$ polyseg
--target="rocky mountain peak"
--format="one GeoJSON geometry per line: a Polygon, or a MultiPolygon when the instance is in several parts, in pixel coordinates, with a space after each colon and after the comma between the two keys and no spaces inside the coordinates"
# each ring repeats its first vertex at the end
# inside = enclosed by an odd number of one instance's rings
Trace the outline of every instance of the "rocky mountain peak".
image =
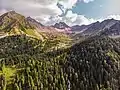
{"type": "Polygon", "coordinates": [[[58,22],[60,23],[56,23],[53,27],[60,29],[62,29],[69,28],[69,27],[66,23],[62,22],[58,22]]]}

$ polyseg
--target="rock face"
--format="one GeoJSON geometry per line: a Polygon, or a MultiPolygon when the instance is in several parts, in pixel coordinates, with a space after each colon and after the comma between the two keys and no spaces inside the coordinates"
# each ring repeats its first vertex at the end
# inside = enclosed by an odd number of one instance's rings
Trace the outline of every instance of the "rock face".
{"type": "Polygon", "coordinates": [[[69,27],[66,23],[62,22],[58,22],[60,23],[56,23],[53,27],[60,29],[62,29],[69,28],[69,27]]]}

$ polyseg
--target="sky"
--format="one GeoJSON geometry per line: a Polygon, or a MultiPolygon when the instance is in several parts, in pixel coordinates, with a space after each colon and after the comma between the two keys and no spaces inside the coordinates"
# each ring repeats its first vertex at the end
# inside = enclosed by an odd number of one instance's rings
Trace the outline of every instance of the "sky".
{"type": "Polygon", "coordinates": [[[105,19],[109,19],[112,18],[120,20],[120,0],[0,0],[0,14],[2,14],[9,11],[13,10],[21,14],[27,16],[25,17],[29,16],[35,19],[45,25],[52,25],[58,22],[64,22],[71,26],[75,25],[79,25],[86,24],[86,25],[97,21],[101,21],[105,19]]]}

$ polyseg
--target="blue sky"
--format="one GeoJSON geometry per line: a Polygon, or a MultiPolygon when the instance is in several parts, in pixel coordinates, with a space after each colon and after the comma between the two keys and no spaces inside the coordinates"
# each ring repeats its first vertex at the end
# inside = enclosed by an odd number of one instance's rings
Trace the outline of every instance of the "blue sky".
{"type": "Polygon", "coordinates": [[[11,10],[13,10],[27,17],[28,16],[30,16],[40,22],[45,25],[52,25],[58,22],[64,22],[68,24],[69,25],[77,25],[88,24],[93,23],[93,22],[102,20],[110,18],[119,19],[120,19],[120,0],[0,0],[0,14],[2,14],[11,10]],[[59,3],[59,8],[58,6],[59,3]]]}
{"type": "Polygon", "coordinates": [[[73,7],[72,10],[74,13],[85,15],[86,17],[95,18],[99,18],[103,16],[103,14],[102,13],[106,6],[107,2],[107,0],[95,0],[95,1],[87,3],[82,2],[78,2],[76,5],[76,6],[73,7]]]}
{"type": "Polygon", "coordinates": [[[77,2],[76,4],[72,9],[73,12],[82,15],[80,14],[87,16],[85,17],[94,18],[96,19],[97,18],[105,17],[109,15],[113,15],[118,14],[116,15],[120,14],[120,0],[95,0],[92,2],[87,3],[81,2],[77,2]]]}

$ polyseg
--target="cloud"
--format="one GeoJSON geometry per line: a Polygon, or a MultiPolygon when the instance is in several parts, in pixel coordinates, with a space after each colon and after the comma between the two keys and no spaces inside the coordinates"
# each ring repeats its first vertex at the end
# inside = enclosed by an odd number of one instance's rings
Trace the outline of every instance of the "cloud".
{"type": "Polygon", "coordinates": [[[57,0],[4,0],[2,3],[2,8],[8,10],[6,11],[13,10],[14,10],[23,14],[27,16],[29,15],[33,16],[40,15],[46,15],[44,16],[49,15],[56,15],[61,14],[61,10],[56,6],[57,0]]]}
{"type": "Polygon", "coordinates": [[[64,22],[70,26],[77,25],[84,25],[82,24],[87,25],[98,21],[101,22],[107,19],[112,19],[112,18],[116,20],[120,20],[120,15],[110,15],[106,17],[100,18],[98,19],[88,18],[83,15],[76,15],[78,14],[71,12],[73,11],[68,11],[66,15],[63,17],[54,16],[48,19],[48,22],[44,23],[47,25],[52,25],[59,22],[64,22]]]}
{"type": "Polygon", "coordinates": [[[78,1],[81,2],[88,3],[93,1],[95,0],[0,0],[0,14],[2,14],[10,10],[15,10],[17,12],[22,14],[26,16],[30,16],[34,18],[43,24],[48,25],[52,25],[58,22],[64,22],[71,26],[73,25],[77,25],[88,24],[92,23],[96,21],[101,21],[105,19],[111,18],[118,19],[120,20],[120,15],[111,15],[105,18],[101,19],[97,19],[97,20],[90,18],[88,18],[83,15],[79,15],[75,13],[74,13],[70,10],[75,6],[78,1]],[[60,6],[59,8],[57,5],[58,3],[60,6]]]}
{"type": "Polygon", "coordinates": [[[69,25],[80,25],[85,24],[86,25],[94,22],[94,20],[90,18],[88,18],[83,15],[76,15],[78,14],[71,12],[73,11],[69,11],[66,16],[67,20],[65,21],[69,23],[69,25]]]}
{"type": "Polygon", "coordinates": [[[109,15],[109,17],[108,15],[106,19],[113,19],[111,18],[118,20],[120,20],[120,15],[109,15]]]}
{"type": "MultiPolygon", "coordinates": [[[[38,20],[43,23],[46,23],[48,20],[48,23],[50,19],[48,18],[55,17],[57,17],[63,13],[62,10],[61,11],[59,7],[58,9],[57,3],[59,3],[66,9],[64,10],[72,8],[77,2],[77,0],[0,0],[0,14],[2,14],[7,11],[14,10],[17,12],[22,14],[26,16],[30,16],[37,19],[38,20]]],[[[54,20],[57,18],[53,18],[55,19],[52,18],[51,20],[53,19],[54,20]]]]}
{"type": "MultiPolygon", "coordinates": [[[[89,24],[91,21],[92,23],[91,19],[86,18],[84,15],[77,15],[77,14],[72,12],[70,9],[72,9],[73,6],[75,6],[78,0],[4,0],[2,1],[1,12],[3,13],[10,10],[14,10],[26,16],[30,16],[41,22],[43,24],[48,25],[52,25],[56,23],[57,22],[64,22],[71,26],[72,25],[74,25],[79,24],[77,25],[85,24],[89,24]],[[60,4],[62,8],[61,9],[57,7],[58,2],[60,4]],[[63,14],[63,16],[59,16],[61,15],[63,14]]],[[[86,2],[88,1],[83,1],[86,2]]]]}
{"type": "Polygon", "coordinates": [[[92,2],[96,0],[79,0],[77,1],[87,3],[92,2]]]}
{"type": "Polygon", "coordinates": [[[77,1],[78,0],[2,0],[1,4],[1,8],[0,9],[3,8],[1,9],[6,9],[7,11],[12,10],[14,10],[18,12],[22,13],[26,15],[36,15],[34,14],[39,15],[43,15],[41,14],[46,15],[59,15],[63,12],[58,8],[57,3],[59,3],[66,8],[72,8],[75,4],[77,1]]]}
{"type": "Polygon", "coordinates": [[[93,1],[95,0],[82,0],[86,3],[88,3],[93,1]]]}
{"type": "Polygon", "coordinates": [[[60,0],[57,2],[64,6],[64,8],[71,8],[76,4],[78,0],[60,0]]]}
{"type": "Polygon", "coordinates": [[[87,25],[96,21],[97,20],[95,20],[91,18],[87,18],[83,15],[78,15],[75,13],[73,13],[70,9],[65,16],[61,17],[57,16],[53,16],[48,19],[48,21],[43,24],[48,25],[52,25],[59,22],[64,22],[70,26],[76,25],[80,25],[84,24],[87,25]]]}

